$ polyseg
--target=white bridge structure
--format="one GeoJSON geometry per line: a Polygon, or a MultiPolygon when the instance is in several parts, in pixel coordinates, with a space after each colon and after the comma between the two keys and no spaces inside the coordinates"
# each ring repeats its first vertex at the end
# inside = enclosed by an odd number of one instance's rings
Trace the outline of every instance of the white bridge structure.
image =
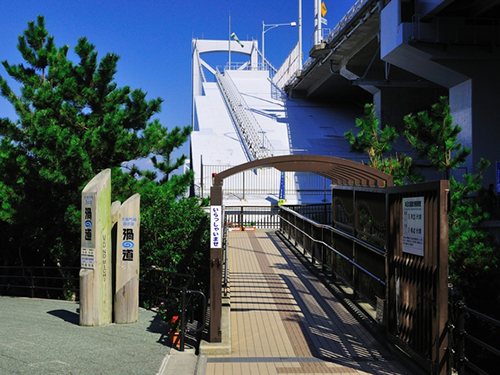
{"type": "MultiPolygon", "coordinates": [[[[257,41],[243,41],[244,48],[235,41],[193,39],[192,43],[193,129],[191,136],[191,166],[195,173],[195,195],[208,197],[212,183],[212,174],[246,162],[274,156],[296,154],[316,154],[350,158],[349,145],[343,134],[354,126],[355,118],[360,115],[360,108],[346,103],[329,104],[312,103],[305,100],[288,98],[282,88],[299,69],[299,56],[298,45],[292,52],[278,71],[263,59],[257,41]],[[203,59],[203,55],[214,52],[248,60],[229,63],[224,66],[211,66],[203,59]]],[[[272,205],[277,203],[281,180],[281,172],[272,167],[240,173],[224,182],[224,198],[227,205],[272,205]]],[[[326,202],[330,200],[330,182],[324,178],[311,173],[299,172],[286,172],[284,176],[285,200],[287,204],[302,204],[326,202]]]]}
{"type": "MultiPolygon", "coordinates": [[[[500,155],[498,145],[497,107],[500,100],[498,65],[500,61],[500,0],[414,0],[353,0],[353,6],[332,30],[323,29],[320,14],[320,0],[315,0],[315,18],[314,43],[302,65],[300,41],[279,69],[275,69],[260,53],[257,41],[243,41],[243,47],[235,41],[194,39],[192,43],[193,109],[191,145],[191,167],[195,173],[195,195],[208,196],[213,173],[250,161],[275,156],[294,154],[328,155],[352,160],[359,156],[349,153],[349,145],[343,133],[355,127],[355,119],[363,116],[363,105],[373,102],[381,125],[392,124],[400,134],[404,129],[404,115],[427,110],[443,96],[449,97],[452,118],[463,128],[457,140],[472,151],[462,167],[453,172],[456,179],[475,171],[475,167],[482,158],[498,163],[483,174],[485,184],[495,183],[500,194],[500,155]],[[228,64],[212,67],[202,58],[213,52],[229,54],[228,64]],[[246,59],[237,63],[231,61],[232,56],[246,59]]],[[[262,169],[234,176],[224,183],[225,202],[237,201],[237,205],[257,202],[271,204],[278,199],[281,175],[278,171],[262,169]]],[[[285,198],[287,204],[307,204],[328,200],[329,182],[303,173],[286,173],[285,178],[285,198]]],[[[432,180],[443,178],[424,161],[414,159],[414,163],[432,180]]],[[[410,146],[401,138],[393,152],[411,154],[410,146]]]]}

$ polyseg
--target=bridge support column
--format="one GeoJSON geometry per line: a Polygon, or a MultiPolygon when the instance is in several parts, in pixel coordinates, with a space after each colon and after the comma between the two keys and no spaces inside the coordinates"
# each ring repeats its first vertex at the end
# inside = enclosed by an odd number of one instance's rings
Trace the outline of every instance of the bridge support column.
{"type": "Polygon", "coordinates": [[[404,116],[410,113],[416,114],[418,112],[430,109],[431,105],[437,103],[440,96],[447,95],[447,90],[443,88],[420,88],[398,87],[380,87],[373,96],[373,101],[381,126],[389,125],[394,126],[400,134],[404,129],[404,116]]]}

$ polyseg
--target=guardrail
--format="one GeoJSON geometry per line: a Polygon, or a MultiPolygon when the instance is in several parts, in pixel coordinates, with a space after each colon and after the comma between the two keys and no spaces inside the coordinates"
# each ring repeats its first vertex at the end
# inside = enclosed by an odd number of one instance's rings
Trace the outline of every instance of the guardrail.
{"type": "Polygon", "coordinates": [[[259,229],[278,229],[280,224],[279,215],[279,206],[225,206],[225,221],[228,225],[228,231],[239,229],[242,229],[246,227],[253,227],[259,229]]]}
{"type": "Polygon", "coordinates": [[[262,159],[273,155],[272,145],[268,139],[250,110],[250,109],[229,76],[220,72],[218,67],[216,73],[216,78],[230,114],[235,124],[248,156],[250,160],[262,159]],[[262,133],[261,137],[258,133],[262,133]]]}
{"type": "Polygon", "coordinates": [[[149,268],[145,269],[141,269],[140,296],[140,301],[150,309],[157,308],[162,302],[176,300],[178,310],[180,322],[180,351],[184,351],[186,334],[195,334],[198,347],[201,339],[201,334],[205,326],[207,305],[207,300],[204,293],[197,290],[189,289],[194,280],[194,275],[171,272],[155,268],[149,268]],[[198,321],[197,327],[193,329],[187,328],[187,313],[191,313],[190,320],[194,320],[194,316],[195,312],[200,310],[201,306],[201,315],[198,321]],[[201,305],[192,299],[195,296],[199,296],[202,300],[201,305]]]}
{"type": "Polygon", "coordinates": [[[65,292],[71,292],[73,299],[78,300],[79,286],[79,267],[59,267],[37,266],[0,266],[0,295],[8,295],[45,298],[56,298],[65,292]]]}
{"type": "MultiPolygon", "coordinates": [[[[321,33],[322,43],[329,44],[343,32],[353,19],[367,4],[372,3],[377,7],[377,0],[357,0],[354,4],[341,19],[332,29],[322,29],[321,33]]],[[[317,59],[315,58],[309,57],[303,65],[302,70],[297,72],[301,72],[301,75],[307,72],[309,68],[313,66],[317,59]]],[[[284,87],[289,87],[294,85],[298,80],[297,75],[294,75],[287,81],[284,87]]],[[[315,35],[311,36],[311,40],[314,40],[314,36],[315,35]]],[[[310,44],[314,45],[314,41],[310,44]]]]}
{"type": "Polygon", "coordinates": [[[320,267],[323,272],[329,273],[333,279],[340,279],[351,288],[353,298],[362,297],[375,308],[378,298],[385,299],[385,252],[349,234],[328,225],[320,224],[286,207],[280,207],[280,232],[295,246],[302,249],[304,255],[315,266],[320,267]]]}
{"type": "MultiPolygon", "coordinates": [[[[485,365],[489,367],[489,370],[498,371],[498,366],[492,366],[493,363],[500,363],[500,350],[487,343],[483,340],[467,332],[466,328],[466,324],[471,322],[472,319],[478,319],[483,329],[490,332],[499,331],[500,325],[500,321],[467,307],[463,301],[458,301],[450,305],[451,317],[449,326],[453,334],[453,338],[452,349],[449,354],[453,356],[454,367],[457,371],[458,375],[466,375],[470,370],[481,375],[490,375],[484,369],[485,365]],[[474,360],[482,363],[475,363],[466,356],[466,343],[472,344],[486,352],[482,354],[480,361],[476,357],[474,360]]],[[[491,340],[498,344],[498,335],[492,334],[491,340]]]]}

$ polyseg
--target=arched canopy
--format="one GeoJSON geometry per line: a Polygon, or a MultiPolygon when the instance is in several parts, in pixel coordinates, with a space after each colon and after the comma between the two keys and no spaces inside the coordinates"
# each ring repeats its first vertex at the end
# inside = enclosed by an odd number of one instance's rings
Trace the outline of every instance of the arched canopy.
{"type": "Polygon", "coordinates": [[[335,185],[354,186],[377,187],[384,187],[393,186],[393,177],[376,169],[360,163],[340,158],[318,155],[286,155],[255,160],[226,170],[214,176],[214,186],[222,186],[223,180],[228,177],[235,174],[246,170],[267,167],[273,167],[281,171],[312,172],[330,179],[335,185]]]}

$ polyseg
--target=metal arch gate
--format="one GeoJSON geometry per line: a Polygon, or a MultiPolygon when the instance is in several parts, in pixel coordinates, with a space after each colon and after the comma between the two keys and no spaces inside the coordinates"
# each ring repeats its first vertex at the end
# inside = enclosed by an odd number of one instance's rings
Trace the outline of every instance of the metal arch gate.
{"type": "MultiPolygon", "coordinates": [[[[327,178],[338,185],[385,187],[394,185],[392,177],[380,171],[365,165],[348,160],[333,157],[318,155],[285,155],[256,160],[231,168],[213,176],[213,185],[210,191],[211,214],[221,208],[223,203],[222,187],[224,178],[246,170],[265,167],[273,167],[281,171],[312,172],[327,178]]],[[[221,342],[222,338],[221,326],[222,304],[222,268],[223,260],[221,235],[220,226],[216,230],[211,227],[211,232],[217,232],[216,236],[212,235],[210,253],[210,314],[209,337],[210,342],[221,342]]]]}
{"type": "MultiPolygon", "coordinates": [[[[338,158],[313,155],[288,155],[257,160],[227,170],[213,177],[213,185],[211,189],[211,206],[222,206],[222,184],[224,178],[245,170],[261,167],[274,167],[281,171],[310,171],[328,178],[332,181],[333,228],[340,224],[339,215],[346,217],[346,213],[338,209],[336,198],[344,194],[344,207],[350,206],[349,210],[353,215],[351,225],[354,239],[350,245],[344,241],[341,248],[355,260],[358,235],[365,236],[371,234],[360,229],[360,212],[372,200],[373,212],[377,212],[377,220],[385,220],[384,240],[385,244],[385,301],[384,314],[386,318],[385,332],[388,339],[397,345],[432,374],[446,374],[448,359],[446,351],[448,344],[447,322],[448,318],[448,225],[447,210],[449,182],[445,181],[398,187],[393,187],[392,177],[365,165],[338,158]],[[420,237],[422,254],[408,252],[409,244],[412,240],[405,231],[403,216],[410,211],[402,207],[404,202],[422,202],[423,226],[424,235],[420,237]]],[[[210,263],[211,270],[210,293],[210,342],[221,342],[222,278],[222,250],[211,244],[210,263]]],[[[334,237],[332,245],[336,246],[334,237]]]]}
{"type": "Polygon", "coordinates": [[[449,364],[447,351],[449,347],[447,321],[448,323],[448,203],[449,181],[437,181],[431,183],[412,185],[388,189],[389,218],[388,249],[388,289],[387,294],[388,312],[387,338],[404,349],[406,353],[434,374],[446,374],[449,364]],[[418,202],[417,197],[423,200],[423,254],[416,255],[405,251],[404,213],[409,211],[402,205],[405,203],[418,202]]]}

